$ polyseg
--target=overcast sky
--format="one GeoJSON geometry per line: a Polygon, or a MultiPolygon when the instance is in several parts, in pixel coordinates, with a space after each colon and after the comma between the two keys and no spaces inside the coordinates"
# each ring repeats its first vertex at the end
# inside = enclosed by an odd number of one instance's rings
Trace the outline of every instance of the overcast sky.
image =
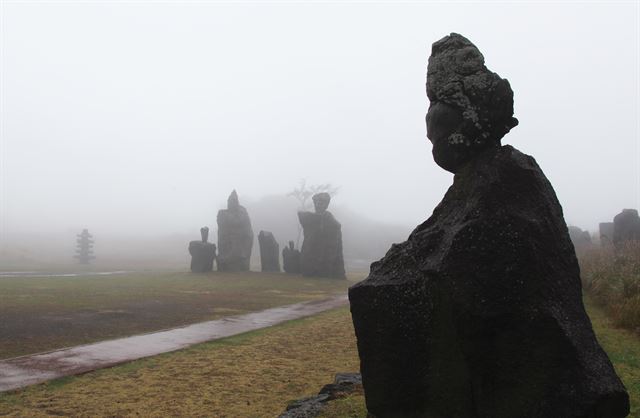
{"type": "Polygon", "coordinates": [[[270,194],[286,194],[304,177],[311,183],[330,183],[341,188],[332,204],[343,205],[376,220],[414,226],[428,218],[453,179],[433,162],[423,120],[428,106],[424,88],[427,61],[432,43],[452,31],[465,35],[483,52],[488,67],[510,81],[515,94],[515,115],[521,123],[502,140],[535,157],[557,191],[568,223],[594,230],[624,208],[640,206],[639,69],[639,2],[529,2],[321,3],[115,2],[2,2],[0,221],[2,235],[87,228],[117,234],[186,232],[215,223],[215,215],[234,187],[244,201],[270,194]]]}

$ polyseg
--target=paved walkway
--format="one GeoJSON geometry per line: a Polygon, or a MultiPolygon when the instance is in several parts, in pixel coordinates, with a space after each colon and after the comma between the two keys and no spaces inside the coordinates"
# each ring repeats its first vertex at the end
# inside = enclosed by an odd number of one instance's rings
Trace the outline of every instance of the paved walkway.
{"type": "Polygon", "coordinates": [[[347,295],[340,295],[327,299],[306,302],[264,310],[257,312],[189,325],[184,327],[90,344],[44,353],[25,356],[0,361],[0,392],[11,390],[61,377],[83,373],[146,357],[177,350],[199,343],[223,338],[271,326],[287,321],[312,315],[348,304],[347,295]]]}

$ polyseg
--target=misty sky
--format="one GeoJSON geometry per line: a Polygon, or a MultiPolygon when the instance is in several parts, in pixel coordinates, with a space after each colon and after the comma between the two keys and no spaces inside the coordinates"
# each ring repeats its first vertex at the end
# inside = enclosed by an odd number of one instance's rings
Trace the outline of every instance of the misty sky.
{"type": "Polygon", "coordinates": [[[502,141],[534,156],[554,186],[569,223],[594,230],[599,222],[609,220],[624,207],[640,207],[639,50],[639,7],[637,2],[505,3],[339,3],[94,2],[2,2],[0,193],[0,233],[10,235],[36,231],[52,232],[89,227],[93,232],[161,234],[196,232],[201,225],[215,226],[215,215],[234,187],[244,202],[272,194],[286,194],[304,177],[311,183],[331,183],[341,189],[331,204],[342,205],[375,220],[413,226],[427,219],[453,179],[433,162],[424,122],[428,102],[424,89],[427,61],[432,43],[452,31],[465,35],[483,52],[488,67],[510,81],[515,94],[515,115],[521,123],[502,141]]]}

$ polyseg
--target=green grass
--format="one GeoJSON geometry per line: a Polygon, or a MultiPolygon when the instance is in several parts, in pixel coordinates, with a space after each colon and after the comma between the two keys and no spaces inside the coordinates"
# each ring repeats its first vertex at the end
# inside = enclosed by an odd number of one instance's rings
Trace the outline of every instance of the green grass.
{"type": "Polygon", "coordinates": [[[283,274],[243,273],[222,273],[196,274],[180,272],[138,272],[114,276],[57,277],[35,278],[0,278],[0,359],[158,330],[308,300],[326,297],[332,294],[345,291],[352,282],[323,279],[312,279],[283,274]]]}
{"type": "Polygon", "coordinates": [[[630,397],[631,409],[630,417],[640,417],[640,337],[635,333],[622,329],[614,328],[612,321],[605,313],[603,309],[596,306],[588,297],[585,301],[587,310],[592,321],[593,326],[599,342],[608,355],[614,366],[618,375],[621,379],[626,387],[630,397]]]}

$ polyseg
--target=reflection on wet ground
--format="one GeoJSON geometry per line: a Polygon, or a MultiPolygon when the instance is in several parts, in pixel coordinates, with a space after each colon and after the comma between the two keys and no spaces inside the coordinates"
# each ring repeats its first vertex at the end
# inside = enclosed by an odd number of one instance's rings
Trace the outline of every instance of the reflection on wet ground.
{"type": "Polygon", "coordinates": [[[44,353],[19,357],[0,361],[0,392],[15,389],[65,376],[78,374],[146,357],[177,350],[199,343],[223,338],[275,325],[287,321],[312,315],[348,304],[347,295],[339,295],[331,298],[294,304],[222,319],[198,323],[178,328],[80,346],[44,353]]]}
{"type": "Polygon", "coordinates": [[[106,276],[123,274],[130,273],[130,271],[118,271],[96,272],[87,272],[65,273],[52,273],[37,271],[0,271],[0,278],[7,278],[28,277],[32,278],[51,277],[63,277],[96,276],[106,276]]]}

